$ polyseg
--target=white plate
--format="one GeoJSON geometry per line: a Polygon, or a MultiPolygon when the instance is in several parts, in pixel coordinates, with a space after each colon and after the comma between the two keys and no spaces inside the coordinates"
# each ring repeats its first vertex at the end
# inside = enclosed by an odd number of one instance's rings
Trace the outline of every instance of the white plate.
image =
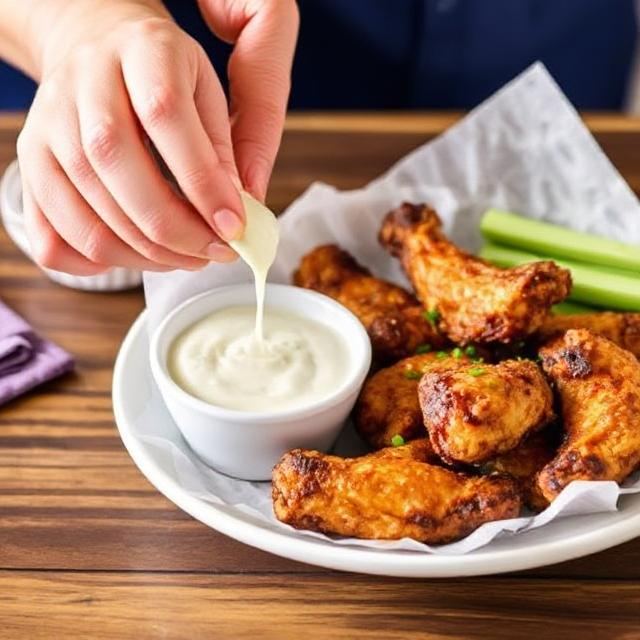
{"type": "Polygon", "coordinates": [[[122,346],[115,365],[113,388],[113,400],[115,416],[122,440],[135,463],[151,483],[172,502],[199,521],[239,541],[286,558],[339,570],[402,577],[445,577],[483,575],[533,568],[576,558],[614,546],[640,535],[640,494],[621,496],[617,512],[562,518],[538,529],[518,535],[499,538],[482,548],[464,555],[433,555],[414,551],[376,550],[341,545],[300,535],[295,532],[264,522],[233,507],[214,504],[191,496],[180,486],[172,460],[160,449],[140,438],[142,423],[153,424],[153,434],[170,438],[188,456],[194,456],[178,432],[165,409],[156,405],[155,413],[142,420],[154,390],[148,360],[148,342],[144,312],[132,326],[122,346]]]}

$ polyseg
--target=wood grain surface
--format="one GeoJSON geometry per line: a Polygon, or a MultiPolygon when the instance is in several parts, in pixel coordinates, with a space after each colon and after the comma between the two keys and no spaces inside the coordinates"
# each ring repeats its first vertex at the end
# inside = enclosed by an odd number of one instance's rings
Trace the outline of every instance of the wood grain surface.
{"type": "MultiPolygon", "coordinates": [[[[294,638],[303,634],[315,638],[500,638],[543,637],[640,639],[640,539],[587,558],[531,571],[483,579],[415,581],[341,574],[277,558],[226,538],[182,513],[150,486],[125,453],[114,425],[110,396],[113,361],[126,330],[143,307],[142,292],[99,294],[70,291],[50,282],[0,233],[0,297],[43,333],[72,352],[78,360],[77,371],[0,408],[0,638],[294,638]]],[[[360,186],[390,166],[396,160],[455,121],[458,114],[303,114],[290,117],[272,184],[269,203],[280,211],[316,179],[347,188],[360,186]]],[[[640,194],[640,122],[603,114],[586,118],[600,143],[636,191],[640,194]]],[[[0,171],[13,157],[22,114],[0,116],[0,171]]]]}

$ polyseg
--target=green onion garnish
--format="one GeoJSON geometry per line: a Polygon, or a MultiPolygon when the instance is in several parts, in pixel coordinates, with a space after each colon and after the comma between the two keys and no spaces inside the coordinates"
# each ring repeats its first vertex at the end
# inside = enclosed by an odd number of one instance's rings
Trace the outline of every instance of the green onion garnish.
{"type": "Polygon", "coordinates": [[[486,369],[485,369],[481,367],[474,367],[476,368],[469,369],[468,372],[470,376],[477,377],[483,375],[486,373],[486,369]]]}
{"type": "Polygon", "coordinates": [[[422,316],[434,326],[435,326],[439,319],[440,315],[437,309],[432,309],[430,310],[426,310],[422,312],[422,316]]]}
{"type": "Polygon", "coordinates": [[[438,351],[436,355],[437,358],[439,359],[443,359],[449,357],[449,355],[447,352],[443,351],[438,351]]]}
{"type": "Polygon", "coordinates": [[[470,357],[472,357],[476,356],[477,352],[476,347],[473,345],[468,345],[465,349],[465,354],[470,357]]]}
{"type": "Polygon", "coordinates": [[[391,438],[391,442],[394,447],[398,447],[401,446],[405,444],[405,440],[404,439],[401,435],[397,434],[391,438]]]}
{"type": "Polygon", "coordinates": [[[423,376],[420,372],[410,369],[407,369],[403,371],[403,373],[404,377],[410,380],[414,380],[419,379],[423,376]]]}
{"type": "Polygon", "coordinates": [[[416,349],[416,354],[424,354],[429,352],[432,350],[432,346],[427,343],[426,343],[419,345],[416,349]]]}
{"type": "Polygon", "coordinates": [[[455,347],[451,352],[451,354],[454,358],[458,359],[462,358],[463,354],[463,350],[459,347],[455,347]]]}
{"type": "Polygon", "coordinates": [[[477,363],[482,363],[484,362],[484,358],[482,357],[477,357],[472,359],[472,362],[477,363]]]}

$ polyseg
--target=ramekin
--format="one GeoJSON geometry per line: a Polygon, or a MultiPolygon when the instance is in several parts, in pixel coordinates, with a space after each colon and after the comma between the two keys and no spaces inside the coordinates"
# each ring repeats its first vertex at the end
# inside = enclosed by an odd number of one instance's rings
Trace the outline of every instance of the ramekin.
{"type": "MultiPolygon", "coordinates": [[[[24,227],[21,180],[17,160],[10,164],[0,182],[0,212],[6,232],[13,241],[27,257],[32,258],[31,251],[24,227]]],[[[49,269],[41,269],[52,281],[70,288],[93,291],[118,291],[138,287],[142,282],[142,272],[122,267],[117,267],[100,274],[89,276],[77,276],[49,269]]]]}
{"type": "Polygon", "coordinates": [[[210,404],[187,393],[171,378],[167,365],[167,357],[171,344],[186,328],[212,312],[236,305],[256,304],[253,283],[219,288],[197,296],[185,302],[170,313],[152,334],[150,345],[150,361],[152,373],[167,407],[177,426],[192,449],[208,466],[236,478],[255,481],[270,480],[273,466],[285,452],[297,447],[327,451],[332,446],[354,405],[371,363],[371,348],[368,336],[359,320],[350,312],[332,299],[315,292],[287,285],[267,284],[266,307],[287,311],[329,326],[341,336],[348,353],[349,370],[343,383],[324,399],[299,408],[264,413],[226,409],[210,404]]]}

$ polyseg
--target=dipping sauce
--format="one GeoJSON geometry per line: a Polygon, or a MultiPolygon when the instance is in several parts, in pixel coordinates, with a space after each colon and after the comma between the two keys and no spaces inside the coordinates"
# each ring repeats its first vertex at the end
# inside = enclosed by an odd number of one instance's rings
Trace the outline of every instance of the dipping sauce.
{"type": "Polygon", "coordinates": [[[279,239],[279,229],[275,215],[264,205],[245,192],[241,192],[241,196],[246,218],[246,224],[243,236],[238,240],[230,242],[231,246],[250,267],[254,276],[256,293],[255,326],[255,334],[258,342],[263,341],[263,323],[265,288],[268,272],[276,256],[279,239]]]}
{"type": "Polygon", "coordinates": [[[217,406],[241,411],[266,412],[298,408],[328,397],[346,381],[349,372],[348,349],[342,336],[327,326],[287,311],[267,307],[264,319],[263,339],[259,340],[255,334],[255,306],[236,306],[213,312],[187,328],[171,345],[167,362],[170,375],[179,386],[193,396],[217,406]]]}

